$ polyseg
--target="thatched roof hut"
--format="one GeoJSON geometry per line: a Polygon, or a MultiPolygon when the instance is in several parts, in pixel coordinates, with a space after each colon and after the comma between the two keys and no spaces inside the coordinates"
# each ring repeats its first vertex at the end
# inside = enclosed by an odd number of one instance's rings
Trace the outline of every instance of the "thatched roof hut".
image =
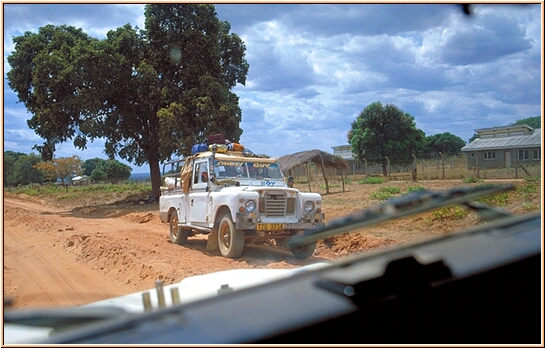
{"type": "MultiPolygon", "coordinates": [[[[329,192],[328,181],[324,169],[327,168],[334,168],[344,170],[349,168],[348,163],[342,158],[320,150],[314,149],[315,150],[303,151],[283,156],[278,159],[281,168],[284,173],[286,173],[291,169],[301,165],[308,165],[309,163],[313,163],[317,166],[321,167],[325,182],[327,194],[329,192]]],[[[310,178],[309,180],[309,191],[310,189],[310,178]]]]}

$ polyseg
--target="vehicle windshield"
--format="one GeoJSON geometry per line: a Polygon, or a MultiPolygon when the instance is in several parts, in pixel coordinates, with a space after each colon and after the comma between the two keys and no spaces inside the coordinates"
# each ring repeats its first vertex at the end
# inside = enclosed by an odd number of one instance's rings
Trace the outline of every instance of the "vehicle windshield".
{"type": "Polygon", "coordinates": [[[217,178],[220,179],[236,178],[241,179],[255,179],[259,180],[263,179],[280,180],[284,180],[278,163],[268,163],[245,161],[216,160],[215,162],[214,171],[217,178]]]}

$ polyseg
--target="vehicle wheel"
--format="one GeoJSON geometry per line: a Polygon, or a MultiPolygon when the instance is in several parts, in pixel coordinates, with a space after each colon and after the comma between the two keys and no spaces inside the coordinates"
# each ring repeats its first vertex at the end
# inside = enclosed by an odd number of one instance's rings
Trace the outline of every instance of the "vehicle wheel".
{"type": "Polygon", "coordinates": [[[304,245],[296,247],[291,247],[290,249],[295,258],[302,259],[307,258],[313,255],[314,252],[316,248],[316,242],[313,243],[304,245]]]}
{"type": "Polygon", "coordinates": [[[179,224],[178,215],[175,211],[171,216],[170,219],[170,238],[171,242],[180,245],[184,245],[188,242],[187,241],[189,235],[189,232],[185,229],[184,229],[177,225],[179,224]]]}
{"type": "Polygon", "coordinates": [[[230,258],[237,258],[243,255],[244,244],[245,240],[243,231],[235,229],[234,225],[231,218],[230,213],[225,213],[221,218],[219,223],[218,230],[218,239],[219,249],[222,256],[230,258]]]}

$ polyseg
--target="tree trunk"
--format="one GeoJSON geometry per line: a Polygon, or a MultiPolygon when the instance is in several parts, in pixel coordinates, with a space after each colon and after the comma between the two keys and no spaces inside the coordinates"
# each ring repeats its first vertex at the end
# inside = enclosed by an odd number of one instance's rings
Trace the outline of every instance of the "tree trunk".
{"type": "Polygon", "coordinates": [[[386,158],[383,158],[382,161],[382,166],[383,176],[386,177],[388,175],[387,170],[387,162],[386,158]]]}
{"type": "Polygon", "coordinates": [[[150,158],[149,160],[150,172],[150,177],[152,188],[151,199],[155,199],[158,200],[160,196],[161,176],[159,161],[157,158],[150,158]]]}

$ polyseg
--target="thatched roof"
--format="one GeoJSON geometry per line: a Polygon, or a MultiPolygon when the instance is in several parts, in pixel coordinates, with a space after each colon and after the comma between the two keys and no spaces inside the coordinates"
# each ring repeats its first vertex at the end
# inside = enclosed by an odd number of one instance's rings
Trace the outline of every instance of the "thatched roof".
{"type": "Polygon", "coordinates": [[[349,167],[348,163],[345,160],[338,156],[315,149],[315,150],[304,151],[282,156],[278,159],[283,172],[286,172],[291,169],[297,166],[309,163],[313,163],[321,167],[322,165],[326,168],[348,169],[349,167]]]}

